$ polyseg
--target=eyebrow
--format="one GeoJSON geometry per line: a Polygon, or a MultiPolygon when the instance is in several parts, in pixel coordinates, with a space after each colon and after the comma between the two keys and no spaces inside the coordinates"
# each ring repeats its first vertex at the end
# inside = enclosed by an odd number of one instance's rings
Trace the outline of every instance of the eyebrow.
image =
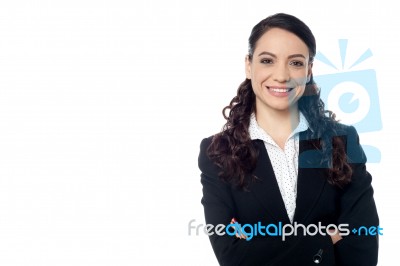
{"type": "MultiPolygon", "coordinates": [[[[277,57],[275,54],[265,51],[262,52],[257,56],[268,55],[274,58],[278,58],[277,57]]],[[[291,54],[293,55],[289,55],[288,58],[289,59],[297,57],[301,57],[305,59],[307,58],[302,54],[291,54]]]]}

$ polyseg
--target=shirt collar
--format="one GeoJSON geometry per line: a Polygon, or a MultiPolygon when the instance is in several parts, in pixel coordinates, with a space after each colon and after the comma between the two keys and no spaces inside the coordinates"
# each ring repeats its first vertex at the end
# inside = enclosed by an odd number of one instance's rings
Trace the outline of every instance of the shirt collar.
{"type": "MultiPolygon", "coordinates": [[[[259,139],[270,143],[275,143],[271,137],[258,125],[255,115],[255,113],[252,113],[250,117],[249,132],[249,133],[251,140],[259,139]]],[[[289,137],[290,138],[296,134],[300,132],[305,131],[309,128],[309,124],[302,112],[299,112],[299,122],[297,126],[292,132],[289,137]]]]}

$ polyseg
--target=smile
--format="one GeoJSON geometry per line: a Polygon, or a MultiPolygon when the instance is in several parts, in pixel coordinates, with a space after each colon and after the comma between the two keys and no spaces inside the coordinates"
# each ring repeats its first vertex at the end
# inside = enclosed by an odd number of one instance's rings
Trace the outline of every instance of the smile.
{"type": "Polygon", "coordinates": [[[285,88],[269,87],[267,85],[267,89],[273,91],[273,92],[282,93],[286,93],[291,91],[295,88],[285,88]]]}

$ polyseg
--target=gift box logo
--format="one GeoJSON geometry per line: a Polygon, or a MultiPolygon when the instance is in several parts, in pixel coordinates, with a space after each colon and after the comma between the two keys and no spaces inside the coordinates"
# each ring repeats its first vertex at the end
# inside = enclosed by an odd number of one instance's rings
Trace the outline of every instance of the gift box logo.
{"type": "MultiPolygon", "coordinates": [[[[326,105],[326,108],[334,112],[342,123],[354,126],[359,133],[374,132],[382,129],[382,124],[379,101],[378,89],[375,69],[371,69],[352,71],[351,69],[372,56],[372,51],[368,49],[349,67],[345,69],[347,47],[348,39],[339,39],[339,45],[342,65],[340,71],[325,55],[320,52],[317,53],[315,58],[325,64],[335,69],[336,73],[314,76],[316,82],[321,89],[321,98],[326,105]]],[[[367,156],[368,162],[377,163],[381,161],[381,154],[379,149],[370,145],[363,145],[363,149],[367,156]]]]}

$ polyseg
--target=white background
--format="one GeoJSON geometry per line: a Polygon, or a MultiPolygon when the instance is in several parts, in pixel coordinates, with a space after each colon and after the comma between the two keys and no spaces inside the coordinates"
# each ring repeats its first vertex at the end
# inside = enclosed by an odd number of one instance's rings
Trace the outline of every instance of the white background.
{"type": "MultiPolygon", "coordinates": [[[[398,85],[399,51],[396,39],[399,23],[393,1],[364,1],[353,4],[349,1],[224,1],[220,0],[194,1],[126,1],[114,0],[100,1],[80,0],[58,1],[0,1],[0,265],[218,265],[206,236],[188,236],[188,222],[194,218],[198,224],[204,222],[201,200],[202,194],[197,159],[201,139],[219,131],[224,123],[220,110],[233,98],[240,82],[244,79],[243,62],[247,49],[247,39],[253,26],[267,16],[281,11],[296,15],[309,25],[316,37],[318,48],[334,62],[340,64],[337,39],[349,39],[349,60],[356,58],[369,47],[374,55],[357,68],[376,69],[383,126],[381,131],[361,135],[362,142],[379,147],[382,153],[382,163],[367,165],[374,178],[375,195],[384,234],[380,239],[380,265],[388,265],[399,257],[396,251],[398,240],[396,211],[399,203],[398,145],[398,85]]],[[[313,69],[316,75],[328,70],[317,62],[313,69]]]]}

